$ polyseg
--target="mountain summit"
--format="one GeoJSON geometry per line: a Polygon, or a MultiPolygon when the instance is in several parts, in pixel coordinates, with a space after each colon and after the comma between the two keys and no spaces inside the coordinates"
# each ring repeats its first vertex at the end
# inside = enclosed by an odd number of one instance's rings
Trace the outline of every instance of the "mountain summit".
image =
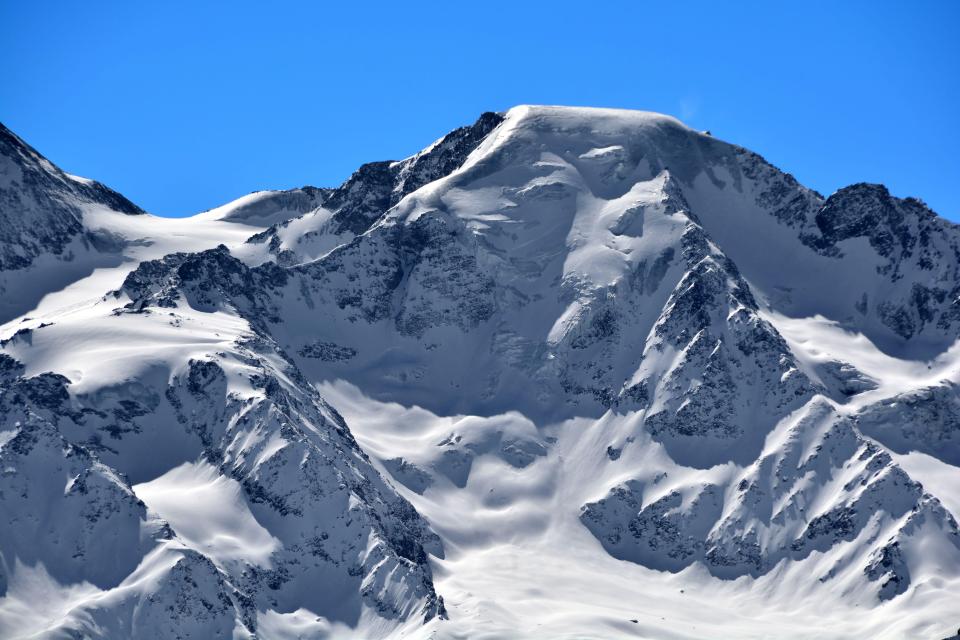
{"type": "Polygon", "coordinates": [[[185,220],[156,219],[101,184],[66,175],[5,129],[0,133],[0,295],[0,513],[0,635],[13,638],[642,637],[941,637],[957,626],[955,604],[960,592],[960,349],[960,230],[914,199],[895,198],[881,185],[855,184],[825,198],[750,152],[657,113],[522,105],[457,129],[408,159],[364,164],[340,187],[257,193],[185,220]]]}

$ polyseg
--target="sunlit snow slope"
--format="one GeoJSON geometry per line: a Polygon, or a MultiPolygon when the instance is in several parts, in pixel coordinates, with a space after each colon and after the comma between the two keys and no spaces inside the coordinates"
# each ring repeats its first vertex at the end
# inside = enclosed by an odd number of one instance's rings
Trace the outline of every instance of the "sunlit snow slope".
{"type": "Polygon", "coordinates": [[[259,192],[186,220],[153,218],[99,183],[66,175],[4,128],[0,135],[0,524],[0,637],[191,638],[613,638],[943,638],[957,630],[960,586],[960,230],[916,200],[894,198],[880,185],[857,184],[824,198],[753,154],[658,114],[614,110],[521,106],[458,129],[406,160],[365,164],[338,188],[259,192]]]}

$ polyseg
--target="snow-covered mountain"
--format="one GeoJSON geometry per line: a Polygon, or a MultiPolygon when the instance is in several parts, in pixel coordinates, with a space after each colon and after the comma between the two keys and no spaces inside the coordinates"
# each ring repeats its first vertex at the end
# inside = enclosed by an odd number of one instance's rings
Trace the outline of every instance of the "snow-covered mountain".
{"type": "Polygon", "coordinates": [[[0,323],[0,636],[17,638],[634,637],[942,638],[960,624],[960,229],[915,200],[894,198],[882,185],[855,184],[825,198],[748,151],[655,113],[523,105],[456,130],[407,160],[366,164],[338,188],[259,192],[186,220],[156,219],[100,184],[66,175],[7,130],[0,130],[0,323]]]}

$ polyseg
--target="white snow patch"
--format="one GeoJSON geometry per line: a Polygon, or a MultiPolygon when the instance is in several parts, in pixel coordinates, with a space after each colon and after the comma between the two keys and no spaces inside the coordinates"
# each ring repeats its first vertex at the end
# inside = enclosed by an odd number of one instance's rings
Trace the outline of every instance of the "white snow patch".
{"type": "Polygon", "coordinates": [[[237,481],[223,476],[210,464],[204,461],[183,464],[151,481],[135,485],[134,491],[147,505],[174,528],[180,538],[190,546],[218,563],[247,561],[265,568],[271,568],[270,556],[282,544],[255,520],[246,501],[242,488],[237,481]]]}

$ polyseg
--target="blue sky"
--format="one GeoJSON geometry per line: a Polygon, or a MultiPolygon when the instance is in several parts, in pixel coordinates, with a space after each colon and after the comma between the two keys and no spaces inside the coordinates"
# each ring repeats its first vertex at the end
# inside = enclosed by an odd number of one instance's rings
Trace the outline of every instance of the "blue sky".
{"type": "Polygon", "coordinates": [[[0,12],[0,120],[66,170],[106,182],[154,214],[189,215],[258,189],[337,185],[364,161],[402,158],[482,113],[525,102],[648,109],[673,114],[694,126],[757,151],[807,185],[826,193],[856,181],[884,182],[898,196],[919,196],[944,216],[960,221],[960,3],[953,0],[901,2],[490,2],[479,3],[161,2],[1,2],[0,12]]]}

